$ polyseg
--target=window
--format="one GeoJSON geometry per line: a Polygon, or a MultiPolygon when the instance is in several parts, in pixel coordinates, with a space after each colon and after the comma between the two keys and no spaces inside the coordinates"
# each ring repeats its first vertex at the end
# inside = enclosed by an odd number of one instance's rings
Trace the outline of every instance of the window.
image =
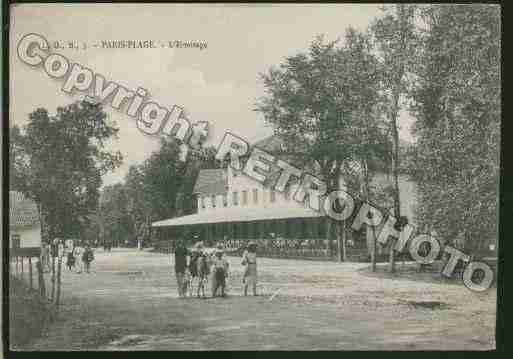
{"type": "Polygon", "coordinates": [[[276,200],[276,191],[272,190],[270,192],[270,202],[275,202],[276,200]]]}
{"type": "Polygon", "coordinates": [[[216,197],[215,195],[211,195],[211,200],[212,208],[215,208],[216,206],[216,197]]]}
{"type": "Polygon", "coordinates": [[[233,192],[233,205],[236,206],[238,205],[238,192],[233,192]]]}
{"type": "Polygon", "coordinates": [[[20,235],[16,234],[13,234],[11,238],[12,238],[12,248],[15,249],[19,249],[20,247],[20,235]]]}
{"type": "Polygon", "coordinates": [[[201,197],[201,208],[203,209],[207,208],[205,206],[205,197],[201,197]]]}
{"type": "Polygon", "coordinates": [[[242,205],[247,205],[248,203],[248,192],[247,190],[243,190],[242,193],[242,205]]]}
{"type": "Polygon", "coordinates": [[[258,202],[258,189],[253,189],[253,200],[254,204],[257,204],[258,202]]]}
{"type": "Polygon", "coordinates": [[[227,207],[228,203],[228,201],[227,194],[223,194],[223,206],[226,207],[227,207]]]}

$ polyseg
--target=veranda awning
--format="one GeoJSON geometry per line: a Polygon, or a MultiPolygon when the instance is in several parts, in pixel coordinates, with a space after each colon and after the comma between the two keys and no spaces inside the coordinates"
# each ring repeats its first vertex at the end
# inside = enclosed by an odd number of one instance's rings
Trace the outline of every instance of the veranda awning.
{"type": "Polygon", "coordinates": [[[189,225],[230,222],[247,222],[265,220],[296,218],[310,218],[324,216],[321,212],[315,211],[309,208],[299,207],[242,207],[237,207],[221,208],[213,210],[208,210],[195,214],[174,218],[153,222],[151,227],[168,227],[189,225]]]}

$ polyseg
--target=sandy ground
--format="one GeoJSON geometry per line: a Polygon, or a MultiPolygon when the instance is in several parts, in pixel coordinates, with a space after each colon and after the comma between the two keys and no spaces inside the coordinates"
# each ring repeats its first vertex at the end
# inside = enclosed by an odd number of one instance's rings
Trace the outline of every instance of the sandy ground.
{"type": "Polygon", "coordinates": [[[483,293],[472,292],[459,283],[446,283],[441,280],[424,280],[423,275],[391,278],[387,276],[369,273],[366,263],[339,263],[259,258],[259,296],[241,297],[241,280],[242,268],[239,258],[229,257],[231,268],[229,296],[225,298],[178,299],[171,255],[124,249],[115,249],[109,254],[100,249],[96,251],[91,274],[78,274],[63,270],[63,298],[58,320],[45,330],[45,334],[24,349],[33,350],[311,350],[494,350],[496,288],[483,293]],[[437,310],[410,305],[407,301],[438,301],[444,304],[437,310]]]}

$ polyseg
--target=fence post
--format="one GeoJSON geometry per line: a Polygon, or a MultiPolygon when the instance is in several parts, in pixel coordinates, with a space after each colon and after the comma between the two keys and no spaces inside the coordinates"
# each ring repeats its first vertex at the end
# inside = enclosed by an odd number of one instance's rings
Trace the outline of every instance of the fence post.
{"type": "Polygon", "coordinates": [[[45,288],[45,283],[43,273],[43,269],[41,261],[39,260],[36,265],[38,274],[38,286],[41,298],[45,299],[44,298],[46,297],[45,288]]]}
{"type": "Polygon", "coordinates": [[[28,257],[29,273],[29,278],[30,290],[33,290],[33,279],[32,274],[33,276],[32,269],[32,264],[31,257],[28,257]]]}

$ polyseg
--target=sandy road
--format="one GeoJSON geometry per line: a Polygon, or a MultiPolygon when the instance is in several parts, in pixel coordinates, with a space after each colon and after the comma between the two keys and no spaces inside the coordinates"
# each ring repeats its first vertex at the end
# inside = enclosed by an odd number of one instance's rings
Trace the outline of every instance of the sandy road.
{"type": "Polygon", "coordinates": [[[241,297],[241,267],[239,258],[229,257],[231,269],[229,298],[178,299],[170,255],[121,249],[105,254],[101,249],[96,252],[91,274],[79,274],[63,271],[63,303],[59,319],[46,330],[45,335],[26,348],[30,350],[320,350],[408,350],[443,349],[485,350],[494,348],[496,289],[480,294],[472,292],[460,285],[368,275],[367,264],[353,263],[334,263],[263,258],[259,260],[260,297],[241,297]],[[443,302],[444,306],[440,309],[421,308],[407,304],[407,300],[443,302]]]}

